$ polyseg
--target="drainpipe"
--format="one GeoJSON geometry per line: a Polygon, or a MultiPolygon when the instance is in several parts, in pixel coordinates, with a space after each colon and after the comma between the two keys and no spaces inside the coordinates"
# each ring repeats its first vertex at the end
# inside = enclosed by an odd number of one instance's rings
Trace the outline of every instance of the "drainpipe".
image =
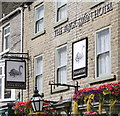
{"type": "MultiPolygon", "coordinates": [[[[21,47],[20,52],[21,53],[23,53],[23,30],[24,32],[23,27],[23,7],[20,7],[21,15],[21,44],[20,49],[21,47]]],[[[21,90],[21,99],[23,102],[23,90],[21,90]]]]}
{"type": "Polygon", "coordinates": [[[23,53],[23,30],[24,32],[23,27],[23,7],[20,8],[21,12],[21,48],[20,52],[23,53]]]}
{"type": "MultiPolygon", "coordinates": [[[[29,3],[28,6],[26,3],[24,4],[20,7],[21,13],[21,48],[20,52],[23,53],[24,51],[23,52],[24,48],[23,49],[24,45],[24,9],[28,7],[29,3]]],[[[23,90],[21,90],[21,99],[23,102],[23,90]]],[[[28,100],[29,98],[29,87],[28,88],[28,100]]],[[[27,64],[28,66],[28,70],[29,68],[29,63],[27,64]]],[[[29,76],[29,74],[27,75],[29,76]]],[[[29,79],[28,82],[29,83],[29,79]]],[[[29,84],[27,85],[29,86],[29,84]]],[[[27,62],[28,62],[28,61],[27,60],[27,62]]],[[[28,78],[29,78],[30,77],[28,77],[28,78]]]]}

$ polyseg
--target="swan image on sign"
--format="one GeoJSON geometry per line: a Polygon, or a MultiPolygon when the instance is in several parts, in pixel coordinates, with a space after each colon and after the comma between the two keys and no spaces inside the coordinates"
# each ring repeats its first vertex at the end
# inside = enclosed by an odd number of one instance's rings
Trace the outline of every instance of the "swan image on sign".
{"type": "Polygon", "coordinates": [[[19,68],[19,70],[13,69],[11,69],[9,73],[11,77],[12,75],[14,77],[22,74],[21,70],[23,67],[23,65],[20,65],[19,68]]]}
{"type": "Polygon", "coordinates": [[[82,58],[84,57],[83,50],[85,47],[83,44],[82,48],[82,52],[80,53],[79,51],[76,55],[75,61],[79,63],[82,58]]]}

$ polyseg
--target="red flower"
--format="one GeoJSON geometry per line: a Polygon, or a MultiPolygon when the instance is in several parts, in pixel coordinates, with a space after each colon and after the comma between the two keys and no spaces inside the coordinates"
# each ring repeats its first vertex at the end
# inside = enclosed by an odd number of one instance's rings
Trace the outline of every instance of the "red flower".
{"type": "Polygon", "coordinates": [[[15,110],[18,110],[18,106],[13,106],[14,111],[15,110]]]}
{"type": "Polygon", "coordinates": [[[20,106],[24,106],[24,104],[20,104],[20,106]]]}
{"type": "Polygon", "coordinates": [[[112,94],[115,94],[115,92],[112,92],[112,94]]]}
{"type": "Polygon", "coordinates": [[[119,89],[117,88],[119,87],[114,87],[115,90],[119,89]]]}
{"type": "Polygon", "coordinates": [[[112,91],[114,89],[112,87],[108,87],[108,90],[112,91]]]}
{"type": "Polygon", "coordinates": [[[43,105],[49,105],[49,103],[43,103],[43,105]]]}
{"type": "Polygon", "coordinates": [[[120,85],[120,82],[118,82],[118,85],[120,85]]]}
{"type": "Polygon", "coordinates": [[[45,110],[49,110],[49,108],[45,108],[45,110]]]}
{"type": "Polygon", "coordinates": [[[51,109],[50,112],[56,112],[56,111],[51,109]]]}
{"type": "Polygon", "coordinates": [[[27,104],[29,104],[30,106],[31,102],[30,99],[29,101],[28,99],[27,104]]]}
{"type": "Polygon", "coordinates": [[[120,90],[119,90],[117,91],[116,92],[116,93],[120,93],[120,90]]]}

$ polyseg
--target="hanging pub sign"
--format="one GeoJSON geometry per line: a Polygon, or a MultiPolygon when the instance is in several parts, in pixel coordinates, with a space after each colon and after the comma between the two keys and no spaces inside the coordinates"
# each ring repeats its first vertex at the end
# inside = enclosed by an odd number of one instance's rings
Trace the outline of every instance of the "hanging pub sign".
{"type": "Polygon", "coordinates": [[[5,63],[5,88],[8,89],[26,89],[26,62],[25,61],[13,60],[6,60],[5,63]]]}
{"type": "Polygon", "coordinates": [[[75,79],[83,77],[86,77],[87,75],[87,49],[88,43],[87,45],[88,38],[87,37],[82,39],[78,41],[77,41],[72,44],[72,54],[73,52],[72,57],[72,78],[75,79]]]}

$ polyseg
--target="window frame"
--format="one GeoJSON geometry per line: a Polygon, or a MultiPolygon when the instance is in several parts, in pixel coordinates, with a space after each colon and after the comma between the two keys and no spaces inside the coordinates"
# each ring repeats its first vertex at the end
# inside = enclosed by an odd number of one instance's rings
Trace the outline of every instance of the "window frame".
{"type": "Polygon", "coordinates": [[[15,100],[15,89],[8,89],[11,90],[11,98],[4,98],[5,92],[5,63],[3,62],[1,63],[0,61],[0,67],[2,67],[2,75],[0,75],[0,79],[2,80],[1,86],[2,85],[1,89],[2,91],[0,100],[2,101],[15,100]]]}
{"type": "Polygon", "coordinates": [[[111,72],[112,71],[111,67],[112,69],[111,64],[111,59],[112,61],[111,54],[111,28],[112,27],[108,26],[107,27],[100,29],[95,32],[95,75],[96,79],[99,78],[105,78],[111,76],[111,72]],[[108,28],[109,32],[109,50],[104,52],[98,53],[97,55],[97,42],[98,36],[97,38],[98,33],[102,32],[103,31],[107,30],[108,28]],[[97,62],[98,58],[97,57],[101,54],[107,53],[105,52],[109,52],[109,67],[110,65],[109,69],[109,73],[101,75],[102,76],[98,76],[98,67],[97,69],[98,65],[98,60],[97,62]]]}
{"type": "MultiPolygon", "coordinates": [[[[56,74],[56,80],[55,78],[56,83],[58,83],[58,79],[59,81],[58,76],[58,70],[65,67],[66,69],[66,85],[67,83],[67,44],[61,46],[57,48],[56,49],[56,72],[55,70],[56,74]],[[66,63],[64,65],[60,66],[58,66],[59,62],[59,50],[65,47],[66,47],[66,63]]],[[[61,86],[56,86],[59,87],[63,87],[61,86]]],[[[60,81],[60,83],[61,83],[61,82],[60,81]]],[[[63,83],[62,82],[62,84],[63,84],[63,83]]],[[[64,84],[65,84],[65,83],[64,82],[64,84]]]]}
{"type": "Polygon", "coordinates": [[[44,20],[45,12],[44,14],[45,10],[44,3],[42,1],[42,3],[36,6],[34,12],[35,10],[35,16],[34,21],[35,19],[34,24],[34,35],[37,35],[41,33],[44,33],[44,20]],[[36,19],[37,14],[36,10],[41,7],[43,6],[43,17],[39,19],[36,19]],[[42,20],[43,20],[43,29],[41,31],[37,32],[36,28],[37,24],[36,23],[41,20],[42,20]]]}
{"type": "Polygon", "coordinates": [[[98,3],[106,1],[104,0],[93,0],[93,1],[98,3]]]}
{"type": "MultiPolygon", "coordinates": [[[[67,1],[66,3],[58,7],[58,3],[60,0],[56,0],[55,11],[55,15],[56,13],[55,17],[55,21],[56,23],[60,23],[61,21],[61,23],[67,20],[68,16],[68,9],[67,11],[68,7],[68,0],[67,1]],[[67,16],[63,19],[60,20],[58,16],[59,16],[59,10],[64,7],[66,6],[66,11],[67,9],[66,14],[67,16]]],[[[63,1],[65,0],[62,0],[63,1]]]]}
{"type": "Polygon", "coordinates": [[[9,51],[10,47],[10,30],[9,33],[5,34],[5,29],[6,31],[9,27],[10,29],[10,24],[7,24],[7,25],[3,27],[3,51],[9,51]],[[7,50],[6,47],[6,39],[4,38],[8,37],[9,35],[9,42],[8,45],[9,43],[7,50]]]}
{"type": "MultiPolygon", "coordinates": [[[[34,79],[35,81],[34,86],[37,86],[37,78],[35,77],[40,76],[42,75],[42,83],[43,83],[43,53],[42,55],[36,56],[34,59],[34,79]],[[37,59],[40,59],[38,58],[42,59],[42,73],[38,74],[40,73],[36,74],[37,59]]],[[[42,85],[42,89],[41,87],[42,91],[37,90],[39,91],[39,94],[42,94],[43,92],[43,84],[42,85]]],[[[38,87],[36,88],[38,89],[38,87]]]]}

